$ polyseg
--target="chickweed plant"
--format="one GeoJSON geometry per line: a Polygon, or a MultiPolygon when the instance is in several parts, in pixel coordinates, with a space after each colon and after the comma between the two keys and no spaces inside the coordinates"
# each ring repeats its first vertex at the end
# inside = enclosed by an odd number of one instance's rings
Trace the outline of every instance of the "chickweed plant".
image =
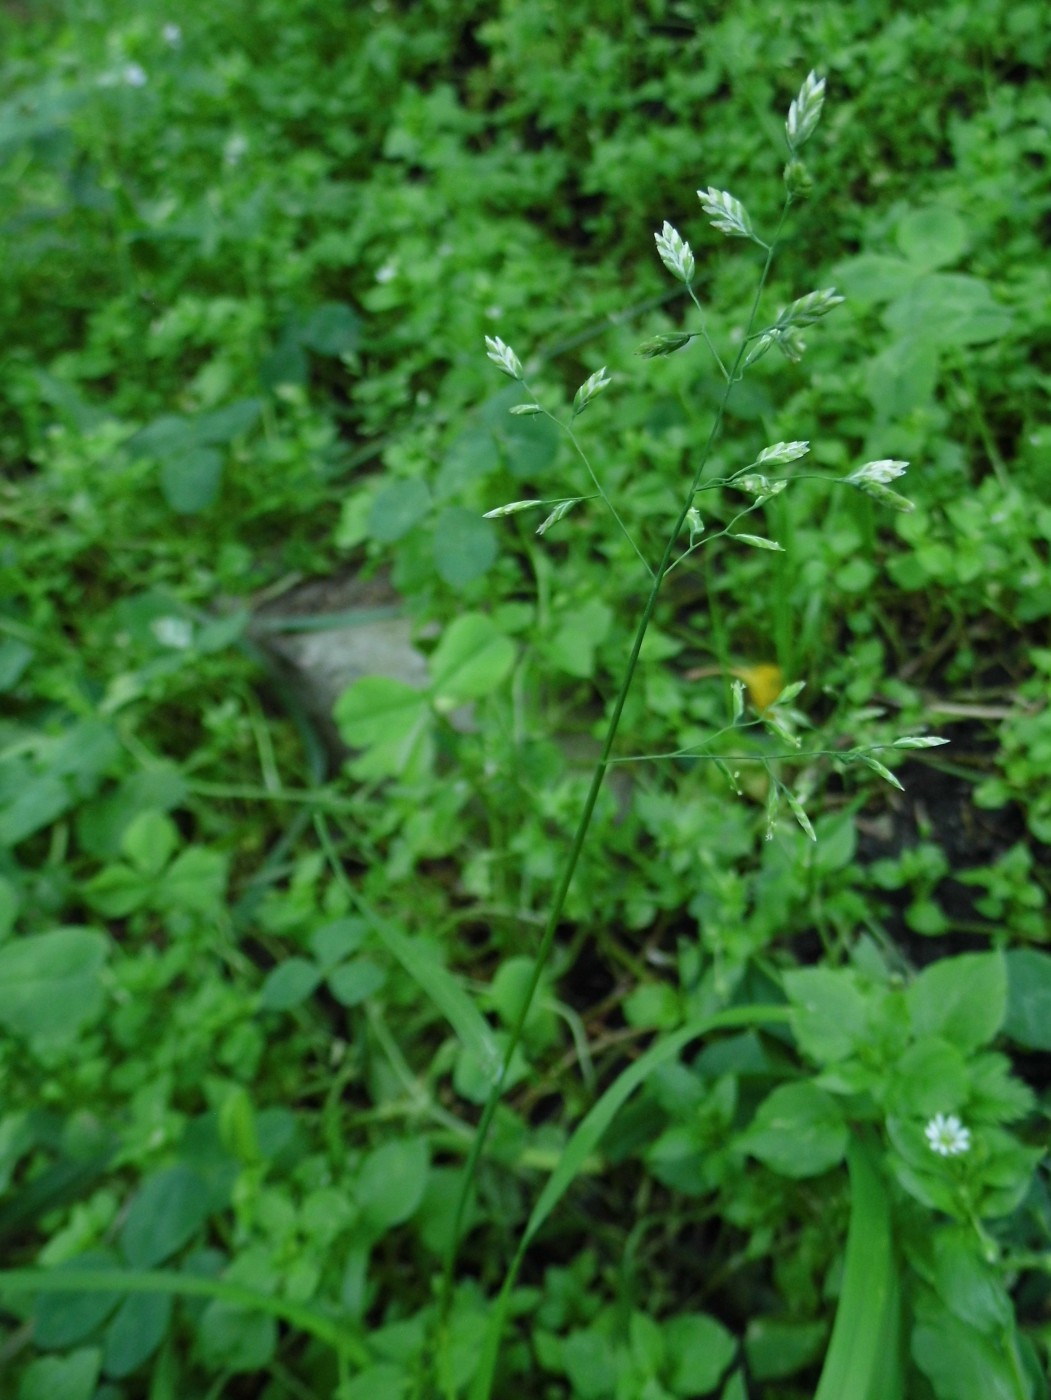
{"type": "MultiPolygon", "coordinates": [[[[1007,971],[1000,953],[944,959],[909,982],[889,970],[880,951],[863,940],[850,967],[801,969],[783,974],[780,998],[701,1008],[670,1034],[660,1037],[607,1087],[575,1130],[530,1214],[489,1321],[482,1356],[470,1387],[471,1400],[503,1392],[497,1377],[518,1274],[530,1243],[594,1153],[622,1105],[658,1071],[676,1062],[691,1043],[721,1030],[772,1026],[795,1043],[799,1069],[770,1092],[737,1142],[737,1149],[790,1180],[813,1178],[846,1163],[850,1178],[851,1214],[836,1318],[817,1391],[818,1400],[874,1400],[902,1395],[906,1372],[903,1321],[907,1307],[913,1359],[943,1400],[990,1394],[1023,1400],[1035,1394],[1035,1359],[1020,1342],[1004,1283],[1004,1251],[983,1222],[1014,1210],[1026,1192],[1039,1152],[1025,1147],[999,1126],[1030,1108],[1029,1092],[1010,1076],[1006,1059],[985,1049],[1007,1014],[1007,971]]],[[[759,764],[767,788],[766,838],[785,816],[817,839],[791,771],[820,754],[840,765],[864,764],[898,788],[900,784],[879,753],[927,749],[948,741],[920,734],[843,751],[804,745],[793,705],[803,683],[784,685],[770,703],[747,705],[743,681],[733,680],[727,724],[708,741],[638,756],[617,753],[618,729],[663,586],[717,538],[769,553],[783,549],[757,522],[765,504],[807,476],[859,491],[893,511],[910,512],[913,504],[896,490],[908,463],[890,458],[863,462],[839,478],[801,471],[809,441],[776,441],[728,474],[712,477],[707,471],[736,387],[771,350],[799,362],[809,333],[845,300],[831,287],[806,291],[771,317],[763,297],[792,210],[813,185],[801,153],[819,125],[826,81],[812,71],[788,110],[783,206],[771,232],[762,232],[737,197],[711,185],[697,192],[712,229],[755,247],[760,267],[740,336],[729,346],[718,346],[709,333],[690,243],[667,221],[654,235],[658,257],[692,303],[696,327],[656,335],[637,348],[646,361],[668,357],[701,342],[722,382],[721,394],[662,547],[653,557],[609,495],[578,434],[576,420],[615,383],[606,366],[591,374],[576,392],[568,418],[551,412],[531,386],[521,358],[499,335],[486,338],[489,359],[522,388],[523,400],[510,413],[546,416],[565,433],[582,466],[585,490],[551,498],[513,500],[488,512],[491,519],[537,510],[541,537],[590,505],[602,508],[631,547],[646,593],[574,834],[565,852],[528,982],[470,1148],[447,1253],[441,1294],[437,1392],[453,1400],[448,1360],[459,1247],[482,1155],[553,948],[603,784],[614,764],[683,760],[715,762],[735,791],[740,765],[759,764]],[[766,745],[727,754],[726,737],[766,734],[766,745]],[[724,495],[738,503],[718,519],[724,495]]],[[[745,1372],[734,1369],[732,1346],[713,1371],[679,1366],[671,1389],[641,1389],[641,1374],[616,1386],[620,1396],[708,1394],[724,1379],[723,1396],[747,1395],[745,1372]]],[[[691,1119],[687,1113],[676,1128],[689,1139],[691,1119]]]]}

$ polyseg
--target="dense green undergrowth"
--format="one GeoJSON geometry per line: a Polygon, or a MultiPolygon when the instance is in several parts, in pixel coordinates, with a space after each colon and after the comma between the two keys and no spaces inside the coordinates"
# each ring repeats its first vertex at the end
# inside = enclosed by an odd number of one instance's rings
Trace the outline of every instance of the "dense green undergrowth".
{"type": "Polygon", "coordinates": [[[1051,1358],[1047,1142],[1051,1005],[1047,872],[1051,578],[1048,27],[1039,4],[824,5],[433,0],[348,7],[297,0],[163,7],[73,0],[0,11],[0,1083],[0,1396],[109,1400],[205,1395],[401,1400],[494,1393],[583,1400],[1040,1399],[1051,1358]],[[691,243],[708,336],[730,358],[741,348],[762,251],[712,230],[693,191],[728,189],[769,232],[783,199],[784,116],[810,68],[827,78],[828,105],[805,153],[814,189],[794,206],[758,309],[762,326],[801,295],[834,285],[846,303],[807,331],[803,361],[767,353],[729,397],[697,502],[711,542],[673,569],[653,615],[608,778],[477,1165],[471,1147],[511,1037],[647,591],[639,560],[658,557],[720,405],[723,383],[698,341],[668,357],[639,358],[640,343],[698,328],[695,308],[652,250],[665,219],[691,243]],[[380,681],[346,690],[335,717],[354,753],[338,753],[254,625],[304,579],[352,575],[391,588],[427,660],[423,692],[380,681]],[[573,428],[626,530],[588,499],[538,537],[539,514],[484,518],[501,503],[594,494],[575,445],[485,360],[486,336],[517,347],[531,391],[554,415],[604,365],[612,381],[573,428]],[[728,482],[772,443],[805,443],[811,454],[743,525],[780,552],[717,537],[748,501],[728,482]],[[910,461],[907,514],[833,483],[872,458],[910,461]],[[953,742],[913,754],[889,745],[922,732],[953,742]],[[474,1175],[459,1242],[451,1238],[469,1161],[474,1175]]]}

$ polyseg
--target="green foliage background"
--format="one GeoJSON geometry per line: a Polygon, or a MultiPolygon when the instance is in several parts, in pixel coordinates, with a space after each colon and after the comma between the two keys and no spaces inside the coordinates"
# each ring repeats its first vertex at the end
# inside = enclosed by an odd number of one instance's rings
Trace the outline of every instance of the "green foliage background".
{"type": "Polygon", "coordinates": [[[391,1397],[467,1395],[508,1264],[550,1172],[575,1162],[558,1214],[539,1225],[510,1304],[496,1393],[607,1400],[813,1396],[850,1263],[848,1211],[874,1232],[892,1216],[904,1325],[898,1369],[910,1398],[1041,1397],[1049,1358],[1047,1122],[1051,542],[1048,24],[1039,3],[823,4],[506,0],[137,4],[41,1],[0,10],[0,1081],[0,1230],[7,1270],[50,1270],[50,1282],[0,1275],[2,1395],[88,1400],[187,1395],[391,1397]],[[639,342],[693,322],[652,249],[665,218],[692,242],[713,339],[732,346],[756,280],[755,256],[707,229],[694,190],[727,188],[767,227],[780,208],[784,112],[811,67],[828,77],[829,100],[809,158],[816,183],[777,259],[768,310],[833,283],[848,304],[816,329],[802,366],[766,357],[734,398],[710,475],[726,475],[776,440],[809,439],[817,475],[838,476],[867,458],[909,458],[912,515],[891,516],[860,495],[803,479],[764,509],[782,555],[715,545],[672,577],[624,717],[624,754],[667,753],[724,727],[731,669],[776,664],[828,754],[924,729],[954,742],[900,769],[906,797],[815,755],[799,774],[817,845],[788,818],[765,840],[763,771],[677,761],[624,765],[606,792],[476,1186],[448,1326],[439,1330],[435,1298],[472,1130],[519,1000],[642,597],[631,548],[589,504],[537,540],[533,516],[482,519],[502,502],[586,491],[570,445],[514,405],[483,353],[485,335],[503,335],[553,405],[604,364],[615,382],[583,420],[590,458],[647,552],[659,548],[710,422],[720,384],[698,351],[639,361],[639,342]],[[304,577],[389,576],[429,662],[424,694],[378,680],[342,696],[335,717],[357,752],[344,762],[260,642],[252,616],[304,577]],[[569,1150],[583,1115],[647,1053],[681,1034],[682,1053],[655,1066],[578,1161],[569,1150]],[[922,1140],[923,1119],[958,1111],[977,1139],[956,1178],[922,1140]],[[689,1033],[745,1005],[776,1009],[772,1024],[689,1033]]]}

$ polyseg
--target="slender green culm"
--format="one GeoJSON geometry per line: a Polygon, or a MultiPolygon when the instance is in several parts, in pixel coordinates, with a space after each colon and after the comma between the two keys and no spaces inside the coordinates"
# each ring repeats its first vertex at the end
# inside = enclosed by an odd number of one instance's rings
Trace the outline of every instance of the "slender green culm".
{"type": "MultiPolygon", "coordinates": [[[[764,449],[754,461],[716,483],[704,479],[733,391],[751,364],[774,347],[791,360],[799,359],[805,348],[800,330],[821,320],[844,300],[831,287],[803,293],[766,325],[761,320],[762,301],[790,209],[809,190],[810,181],[798,151],[815,131],[824,101],[825,81],[811,72],[791,107],[785,128],[789,153],[782,210],[769,238],[761,237],[744,205],[729,192],[710,186],[697,191],[702,208],[715,230],[755,244],[764,254],[743,330],[732,358],[721,355],[709,336],[703,305],[694,287],[696,260],[688,242],[667,220],[654,236],[658,255],[670,274],[682,283],[700,317],[700,328],[656,336],[639,347],[639,355],[651,359],[674,353],[698,337],[707,345],[723,383],[709,431],[656,564],[651,564],[614,506],[572,426],[547,410],[528,381],[522,359],[499,336],[486,337],[487,355],[499,369],[520,385],[527,399],[510,412],[547,415],[567,434],[586,470],[591,492],[558,500],[538,532],[542,533],[589,499],[603,505],[645,570],[648,588],[583,806],[556,883],[530,977],[468,1154],[443,1270],[439,1312],[442,1339],[452,1303],[458,1248],[468,1203],[495,1114],[553,945],[607,771],[616,761],[613,748],[644,644],[667,574],[700,547],[719,537],[731,537],[754,549],[780,551],[781,545],[765,536],[737,531],[737,523],[786,487],[789,479],[766,474],[790,466],[810,449],[807,442],[779,442],[764,449]],[[725,484],[752,496],[725,528],[707,535],[697,502],[702,492],[725,484]]],[[[888,460],[864,464],[845,478],[846,483],[890,505],[909,506],[885,484],[903,473],[906,464],[888,460]]],[[[770,825],[783,799],[788,810],[811,839],[815,834],[799,797],[765,761],[771,794],[770,825]]],[[[605,366],[582,384],[573,401],[573,419],[613,382],[605,366]]],[[[774,703],[762,711],[760,722],[794,749],[799,746],[785,710],[774,703]]],[[[496,1361],[501,1321],[489,1339],[485,1365],[472,1400],[486,1400],[496,1361]]],[[[504,1284],[503,1303],[538,1222],[534,1213],[504,1284]]],[[[553,502],[514,501],[488,512],[494,518],[553,502]]],[[[845,758],[863,759],[893,782],[897,780],[877,761],[858,750],[845,758]]],[[[784,706],[800,687],[796,685],[777,698],[784,706]]],[[[570,1183],[565,1170],[559,1174],[559,1196],[570,1183]]]]}

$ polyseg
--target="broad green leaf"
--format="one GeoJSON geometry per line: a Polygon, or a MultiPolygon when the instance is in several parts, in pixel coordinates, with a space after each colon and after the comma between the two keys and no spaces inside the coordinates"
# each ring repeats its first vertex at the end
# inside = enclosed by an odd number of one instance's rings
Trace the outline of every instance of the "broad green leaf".
{"type": "Polygon", "coordinates": [[[202,442],[195,429],[193,418],[179,414],[166,414],[160,416],[134,435],[126,444],[129,451],[134,457],[150,457],[159,461],[184,454],[202,442]]]}
{"type": "Polygon", "coordinates": [[[865,1036],[868,1026],[868,1003],[858,984],[857,976],[851,969],[806,968],[785,973],[782,979],[786,994],[793,1007],[792,1028],[801,1051],[819,1065],[843,1059],[852,1054],[865,1036]]]}
{"type": "Polygon", "coordinates": [[[659,1324],[646,1314],[633,1309],[628,1320],[628,1339],[631,1358],[635,1366],[644,1374],[654,1377],[663,1368],[665,1357],[664,1339],[659,1324]]]}
{"type": "MultiPolygon", "coordinates": [[[[494,1083],[500,1075],[510,1038],[509,1033],[501,1031],[495,1037],[497,1056],[496,1061],[481,1057],[471,1048],[461,1047],[455,1062],[452,1079],[453,1088],[459,1097],[469,1102],[484,1105],[492,1094],[494,1083]]],[[[532,1069],[520,1044],[515,1049],[509,1066],[500,1081],[503,1089],[507,1090],[528,1078],[532,1069]]]]}
{"type": "Polygon", "coordinates": [[[18,890],[12,881],[0,875],[0,941],[6,940],[11,932],[21,907],[21,900],[18,890]]]}
{"type": "Polygon", "coordinates": [[[268,973],[261,992],[260,1005],[263,1010],[286,1011],[300,1005],[310,997],[322,979],[322,969],[314,962],[298,957],[287,958],[268,973]]]}
{"type": "Polygon", "coordinates": [[[488,429],[475,427],[462,432],[450,445],[438,471],[434,490],[438,500],[454,498],[478,481],[482,480],[500,467],[500,454],[496,441],[488,429]]]}
{"type": "Polygon", "coordinates": [[[600,599],[592,598],[572,610],[544,649],[549,660],[568,674],[587,679],[594,673],[596,648],[607,638],[613,619],[613,610],[600,599]]]}
{"type": "Polygon", "coordinates": [[[897,337],[918,334],[931,345],[950,348],[983,343],[1004,337],[1011,331],[1014,318],[1010,311],[996,302],[987,283],[977,278],[960,274],[933,272],[920,277],[901,298],[888,307],[883,314],[884,325],[897,337]]]}
{"type": "Polygon", "coordinates": [[[416,730],[427,711],[427,703],[421,693],[402,681],[376,676],[359,679],[336,700],[334,715],[342,739],[352,748],[366,748],[377,743],[402,742],[416,730]]]}
{"type": "Polygon", "coordinates": [[[309,377],[309,361],[299,340],[297,324],[293,323],[284,325],[272,350],[262,358],[259,368],[259,384],[267,390],[272,390],[281,385],[305,385],[309,377]]]}
{"type": "Polygon", "coordinates": [[[158,1349],[167,1333],[172,1313],[172,1297],[164,1294],[134,1293],[124,1299],[106,1330],[104,1357],[105,1370],[108,1377],[119,1378],[132,1374],[158,1349]]]}
{"type": "MultiPolygon", "coordinates": [[[[510,1030],[517,1022],[534,970],[534,961],[528,956],[504,958],[494,975],[486,994],[487,1001],[497,1013],[503,1026],[510,1030]]],[[[526,1036],[541,1036],[552,1027],[553,1013],[545,1003],[550,995],[550,979],[542,974],[536,993],[531,1002],[525,1024],[526,1036]]]]}
{"type": "Polygon", "coordinates": [[[434,756],[432,716],[427,706],[421,706],[414,726],[408,733],[392,735],[376,742],[350,763],[350,770],[354,777],[367,781],[395,778],[408,782],[418,781],[431,770],[434,756]]]}
{"type": "Polygon", "coordinates": [[[567,1335],[559,1348],[562,1366],[573,1387],[573,1395],[581,1400],[602,1400],[612,1394],[618,1371],[614,1348],[608,1335],[596,1329],[576,1330],[567,1335]]]}
{"type": "Polygon", "coordinates": [[[448,1332],[447,1343],[438,1357],[437,1374],[444,1394],[460,1396],[477,1369],[487,1326],[487,1314],[480,1310],[480,1303],[472,1300],[468,1306],[459,1308],[454,1312],[448,1332]]]}
{"type": "Polygon", "coordinates": [[[1029,1085],[1013,1075],[1011,1061],[1005,1054],[987,1053],[968,1058],[969,1091],[968,1096],[968,1112],[980,1120],[995,1123],[1007,1123],[1024,1117],[1033,1110],[1035,1097],[1029,1085]]]}
{"type": "Polygon", "coordinates": [[[95,1396],[102,1355],[97,1348],[84,1348],[62,1357],[41,1357],[31,1361],[22,1373],[18,1390],[18,1400],[91,1400],[95,1396]]]}
{"type": "Polygon", "coordinates": [[[683,1020],[681,995],[676,988],[664,982],[644,982],[635,987],[624,999],[621,1009],[629,1026],[666,1030],[674,1029],[683,1020]]]}
{"type": "Polygon", "coordinates": [[[411,1218],[422,1200],[430,1164],[427,1145],[422,1136],[389,1141],[372,1151],[365,1159],[356,1185],[355,1199],[370,1227],[381,1232],[411,1218]]]}
{"type": "Polygon", "coordinates": [[[304,323],[299,335],[300,343],[321,356],[335,357],[352,352],[358,348],[361,338],[361,320],[349,306],[341,302],[326,302],[317,308],[304,323]]]}
{"type": "MultiPolygon", "coordinates": [[[[64,777],[75,779],[74,791],[81,800],[95,791],[103,777],[114,772],[124,772],[127,756],[116,729],[109,719],[91,718],[64,727],[63,731],[41,748],[41,755],[49,770],[64,777]]],[[[151,632],[151,641],[156,639],[151,632]]]]}
{"type": "MultiPolygon", "coordinates": [[[[88,1337],[117,1307],[123,1296],[123,1291],[103,1291],[95,1290],[43,1293],[38,1296],[33,1309],[33,1333],[36,1346],[49,1350],[65,1349],[88,1337]]],[[[55,1278],[66,1272],[90,1270],[94,1273],[113,1274],[118,1290],[121,1273],[112,1257],[98,1251],[78,1256],[48,1272],[55,1278]]]]}
{"type": "Polygon", "coordinates": [[[965,1051],[972,1051],[992,1040],[1002,1025],[1007,1007],[1007,972],[1003,956],[998,953],[963,954],[941,960],[922,971],[905,994],[913,1027],[917,1035],[941,1036],[965,1051]]]}
{"type": "Polygon", "coordinates": [[[161,811],[149,810],[136,815],[127,827],[121,841],[121,849],[133,867],[146,875],[157,875],[168,862],[179,843],[179,834],[174,822],[161,811]]]}
{"type": "Polygon", "coordinates": [[[837,1103],[832,1097],[809,1082],[781,1085],[772,1091],[762,1103],[751,1125],[739,1141],[741,1147],[777,1173],[794,1178],[803,1178],[823,1173],[842,1160],[848,1144],[848,1131],[837,1103]]]}
{"type": "Polygon", "coordinates": [[[966,1100],[969,1084],[968,1065],[964,1052],[955,1044],[937,1036],[924,1036],[909,1047],[894,1063],[886,1097],[887,1106],[896,1114],[927,1119],[937,1113],[958,1110],[966,1100]]]}
{"type": "Polygon", "coordinates": [[[900,1289],[895,1259],[889,1195],[870,1146],[852,1138],[848,1152],[851,1192],[851,1208],[841,1289],[830,1343],[814,1400],[902,1400],[903,1384],[900,1345],[901,1312],[900,1289]]]}
{"type": "Polygon", "coordinates": [[[903,333],[895,338],[894,343],[869,360],[866,372],[866,394],[882,419],[893,419],[929,402],[933,395],[938,380],[939,356],[936,346],[918,334],[903,333]]]}
{"type": "Polygon", "coordinates": [[[476,513],[457,506],[451,506],[444,509],[436,519],[433,545],[436,568],[441,578],[454,589],[463,589],[486,573],[497,557],[497,536],[491,522],[483,519],[476,513]]]}
{"type": "Polygon", "coordinates": [[[737,1340],[719,1321],[705,1313],[689,1313],[672,1317],[663,1326],[667,1358],[669,1382],[677,1396],[703,1395],[713,1389],[734,1358],[737,1350],[737,1340]]]}
{"type": "Polygon", "coordinates": [[[221,852],[192,845],[181,852],[161,878],[156,901],[159,908],[167,910],[187,910],[206,915],[216,911],[222,903],[227,880],[227,859],[221,852]]]}
{"type": "Polygon", "coordinates": [[[489,694],[501,684],[515,661],[515,647],[487,616],[469,613],[455,619],[444,632],[430,662],[433,690],[436,703],[454,705],[489,694]]]}
{"type": "Polygon", "coordinates": [[[224,463],[222,454],[213,448],[201,446],[179,455],[166,458],[161,465],[161,489],[168,504],[177,514],[190,515],[202,512],[214,504],[218,497],[222,479],[224,463]]]}
{"type": "Polygon", "coordinates": [[[720,1400],[749,1400],[749,1391],[742,1369],[736,1369],[731,1376],[722,1390],[720,1400]]]}
{"type": "Polygon", "coordinates": [[[345,1006],[352,1007],[363,1003],[383,987],[387,979],[385,970],[368,957],[359,957],[336,968],[328,976],[328,986],[335,999],[345,1006]]]}
{"type": "Polygon", "coordinates": [[[99,1015],[105,1003],[100,973],[108,951],[107,939],[100,933],[89,928],[66,927],[8,942],[0,948],[0,1024],[9,1031],[35,1038],[70,1039],[99,1015]]]}
{"type": "Polygon", "coordinates": [[[208,1216],[209,1194],[205,1183],[199,1175],[184,1165],[177,1164],[147,1178],[134,1197],[121,1232],[121,1247],[128,1262],[135,1268],[149,1268],[164,1262],[193,1238],[208,1216]]]}
{"type": "Polygon", "coordinates": [[[358,951],[367,936],[368,926],[364,919],[357,917],[347,917],[327,923],[314,931],[310,938],[310,948],[317,961],[326,972],[345,958],[358,951]]]}
{"type": "Polygon", "coordinates": [[[260,1141],[259,1120],[251,1095],[243,1085],[238,1085],[226,1094],[219,1110],[217,1123],[219,1138],[224,1148],[244,1166],[257,1166],[263,1154],[260,1141]]]}
{"type": "Polygon", "coordinates": [[[1009,988],[1007,1013],[1003,1029],[1015,1043],[1032,1050],[1051,1051],[1051,954],[1031,949],[1016,949],[1008,952],[1005,958],[1009,988]]]}
{"type": "Polygon", "coordinates": [[[758,1317],[748,1324],[744,1347],[750,1373],[756,1381],[783,1379],[796,1373],[817,1360],[829,1330],[824,1322],[794,1322],[772,1318],[758,1317]]]}
{"type": "Polygon", "coordinates": [[[217,1373],[247,1373],[261,1371],[269,1365],[276,1351],[277,1329],[274,1317],[247,1309],[222,1299],[210,1302],[197,1324],[198,1347],[204,1364],[217,1373]]]}
{"type": "Polygon", "coordinates": [[[862,254],[838,263],[833,267],[833,279],[845,294],[851,304],[859,305],[877,303],[893,300],[904,295],[919,276],[919,268],[897,257],[878,254],[862,254]]]}
{"type": "Polygon", "coordinates": [[[381,489],[372,502],[368,518],[368,533],[371,538],[382,543],[392,543],[404,537],[421,521],[431,508],[430,490],[421,479],[393,479],[381,489]]]}
{"type": "Polygon", "coordinates": [[[155,882],[122,862],[116,862],[103,870],[84,885],[84,894],[92,909],[108,918],[123,918],[148,904],[155,890],[155,882]]]}
{"type": "Polygon", "coordinates": [[[918,1367],[929,1380],[938,1400],[963,1400],[972,1396],[984,1400],[1030,1400],[1031,1387],[1019,1388],[1020,1366],[1010,1353],[1014,1348],[1014,1339],[1005,1347],[1001,1341],[987,1338],[948,1312],[942,1312],[936,1317],[921,1323],[913,1329],[910,1351],[918,1367]]]}
{"type": "Polygon", "coordinates": [[[413,1377],[401,1367],[388,1362],[368,1366],[353,1377],[340,1392],[341,1400],[405,1400],[409,1393],[413,1377]]]}
{"type": "Polygon", "coordinates": [[[360,679],[339,697],[334,708],[334,716],[342,738],[352,748],[364,749],[364,753],[351,765],[354,775],[364,778],[396,777],[408,780],[426,771],[432,759],[432,712],[425,696],[403,682],[377,676],[360,679]]]}
{"type": "MultiPolygon", "coordinates": [[[[559,429],[548,419],[541,416],[503,416],[496,428],[497,440],[502,448],[507,469],[517,479],[535,483],[543,481],[557,454],[559,443],[559,429]]],[[[517,402],[521,395],[516,386],[511,398],[517,402]]]]}
{"type": "Polygon", "coordinates": [[[13,689],[26,671],[35,654],[34,649],[20,640],[10,639],[0,644],[0,693],[5,693],[13,689]]]}
{"type": "Polygon", "coordinates": [[[981,1256],[979,1239],[971,1226],[941,1227],[934,1236],[934,1274],[931,1282],[948,1309],[957,1318],[986,1335],[995,1335],[1002,1329],[1011,1327],[1014,1315],[1012,1303],[998,1270],[981,1256]]]}
{"type": "Polygon", "coordinates": [[[967,225],[960,216],[948,208],[933,206],[908,212],[899,222],[896,231],[897,244],[912,267],[927,271],[955,263],[966,250],[969,242],[967,225]]]}
{"type": "Polygon", "coordinates": [[[189,420],[189,429],[195,442],[209,445],[228,444],[248,431],[259,419],[263,406],[261,398],[250,397],[232,402],[221,407],[198,415],[189,420]]]}
{"type": "Polygon", "coordinates": [[[251,428],[258,419],[262,410],[262,400],[249,397],[208,412],[195,415],[168,414],[160,416],[134,436],[127,445],[136,457],[151,457],[161,462],[185,455],[198,448],[227,444],[251,428]]]}
{"type": "Polygon", "coordinates": [[[11,847],[53,822],[70,807],[72,799],[66,783],[53,773],[40,773],[22,758],[16,758],[0,765],[0,847],[11,847]]]}

